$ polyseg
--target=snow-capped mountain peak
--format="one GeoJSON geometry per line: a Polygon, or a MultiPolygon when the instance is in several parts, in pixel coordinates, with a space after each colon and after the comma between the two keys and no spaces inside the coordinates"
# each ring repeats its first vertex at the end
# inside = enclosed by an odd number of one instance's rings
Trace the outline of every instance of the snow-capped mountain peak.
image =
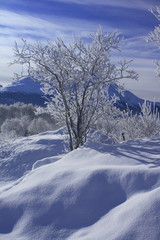
{"type": "Polygon", "coordinates": [[[23,78],[18,81],[15,81],[13,82],[9,85],[3,88],[2,91],[9,92],[13,92],[30,93],[34,93],[42,95],[44,93],[41,91],[42,85],[41,83],[37,81],[37,82],[30,78],[31,77],[25,77],[27,78],[23,78]]]}

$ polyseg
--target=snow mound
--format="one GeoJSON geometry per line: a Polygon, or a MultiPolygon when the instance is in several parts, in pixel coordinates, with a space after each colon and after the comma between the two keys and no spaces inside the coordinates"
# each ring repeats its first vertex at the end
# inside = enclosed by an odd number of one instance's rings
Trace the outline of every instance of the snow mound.
{"type": "Polygon", "coordinates": [[[15,140],[11,142],[2,143],[0,142],[1,147],[0,150],[0,181],[9,180],[14,180],[22,176],[33,168],[36,168],[42,165],[50,163],[59,159],[65,152],[65,147],[64,140],[65,136],[63,133],[63,129],[59,129],[61,130],[46,132],[47,133],[42,133],[24,138],[15,139],[15,140]],[[55,158],[50,158],[53,157],[55,158]]]}
{"type": "MultiPolygon", "coordinates": [[[[95,143],[90,141],[83,147],[69,153],[57,161],[34,169],[24,176],[13,182],[1,187],[0,192],[0,240],[6,240],[10,239],[23,240],[33,239],[38,240],[100,240],[140,240],[148,239],[156,240],[160,239],[160,202],[159,198],[160,194],[160,138],[151,138],[115,145],[95,143]]],[[[44,142],[39,134],[37,140],[44,142]]],[[[59,142],[56,148],[58,151],[59,142]]],[[[48,132],[45,136],[48,138],[48,132]]],[[[54,132],[53,137],[57,135],[54,132]]]]}

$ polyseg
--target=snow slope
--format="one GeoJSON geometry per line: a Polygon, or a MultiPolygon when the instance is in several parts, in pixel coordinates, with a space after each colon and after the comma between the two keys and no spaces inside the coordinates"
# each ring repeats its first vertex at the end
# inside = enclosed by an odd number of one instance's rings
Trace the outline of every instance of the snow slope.
{"type": "MultiPolygon", "coordinates": [[[[17,165],[21,164],[23,154],[23,164],[27,164],[31,161],[34,165],[33,169],[16,180],[0,186],[0,240],[7,240],[11,239],[20,240],[27,240],[31,239],[38,240],[130,240],[160,240],[160,137],[127,142],[115,145],[94,142],[88,141],[85,146],[64,155],[64,141],[64,137],[60,132],[56,132],[49,132],[17,140],[14,144],[14,149],[20,147],[21,151],[13,152],[13,145],[7,146],[5,144],[3,150],[4,156],[7,152],[13,153],[12,168],[16,169],[17,165]],[[58,157],[55,162],[55,155],[62,154],[64,156],[58,157]],[[40,152],[37,151],[41,143],[43,145],[40,152]],[[49,146],[55,149],[55,152],[50,150],[49,146]],[[28,157],[22,153],[29,153],[28,157]],[[45,157],[48,154],[50,161],[45,157]],[[51,151],[53,155],[51,158],[51,151]]],[[[13,175],[11,167],[8,170],[8,174],[13,175]]],[[[8,156],[2,160],[8,161],[8,156]]]]}
{"type": "Polygon", "coordinates": [[[24,138],[19,138],[14,140],[4,142],[0,140],[0,170],[1,168],[0,175],[0,182],[4,181],[8,181],[15,180],[22,176],[29,171],[34,167],[35,168],[41,165],[47,164],[47,163],[55,161],[61,157],[61,155],[65,153],[65,145],[64,141],[65,135],[62,128],[58,130],[53,132],[51,131],[46,133],[42,133],[24,138]]]}

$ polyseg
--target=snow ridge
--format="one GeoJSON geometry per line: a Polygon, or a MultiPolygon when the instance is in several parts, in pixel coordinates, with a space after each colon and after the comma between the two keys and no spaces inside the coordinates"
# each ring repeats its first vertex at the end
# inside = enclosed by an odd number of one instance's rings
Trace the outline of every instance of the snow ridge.
{"type": "MultiPolygon", "coordinates": [[[[16,168],[19,163],[21,169],[23,165],[28,164],[28,172],[21,171],[21,178],[15,177],[13,182],[6,182],[0,189],[0,240],[6,240],[10,239],[23,240],[33,239],[38,240],[95,240],[99,239],[104,240],[142,240],[147,239],[158,240],[160,237],[160,203],[159,199],[160,193],[160,137],[147,138],[114,145],[101,143],[95,143],[90,140],[82,147],[69,153],[64,152],[64,136],[61,131],[49,132],[16,140],[11,146],[5,149],[6,144],[3,149],[4,157],[5,155],[5,150],[12,152],[10,159],[12,163],[12,167],[8,168],[8,176],[13,176],[12,168],[16,168]],[[21,146],[21,151],[15,146],[21,146]],[[29,156],[25,158],[23,152],[29,156]],[[39,150],[40,154],[35,158],[39,150]],[[15,151],[13,154],[13,145],[15,151]],[[31,150],[28,148],[32,146],[31,150]]],[[[5,160],[5,156],[2,161],[9,161],[9,154],[5,160]]]]}

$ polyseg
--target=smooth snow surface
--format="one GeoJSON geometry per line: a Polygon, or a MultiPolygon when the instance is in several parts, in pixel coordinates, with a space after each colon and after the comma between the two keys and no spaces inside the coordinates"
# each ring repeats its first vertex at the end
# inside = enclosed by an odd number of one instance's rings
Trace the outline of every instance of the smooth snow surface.
{"type": "Polygon", "coordinates": [[[58,160],[61,156],[61,155],[65,153],[65,147],[64,140],[65,136],[63,133],[63,129],[54,132],[42,133],[24,138],[15,139],[8,142],[0,141],[0,182],[5,180],[14,180],[22,176],[33,168],[36,168],[42,165],[58,160]]]}
{"type": "Polygon", "coordinates": [[[3,182],[0,189],[0,240],[97,240],[160,240],[160,137],[127,142],[115,145],[97,143],[89,141],[81,148],[69,153],[64,154],[64,135],[61,135],[61,131],[49,132],[17,140],[9,146],[3,145],[3,151],[4,157],[1,161],[9,162],[3,168],[3,176],[7,174],[6,183],[3,182]],[[20,164],[21,174],[17,173],[16,169],[20,164]],[[28,173],[23,169],[23,165],[29,166],[27,169],[28,173]]]}

